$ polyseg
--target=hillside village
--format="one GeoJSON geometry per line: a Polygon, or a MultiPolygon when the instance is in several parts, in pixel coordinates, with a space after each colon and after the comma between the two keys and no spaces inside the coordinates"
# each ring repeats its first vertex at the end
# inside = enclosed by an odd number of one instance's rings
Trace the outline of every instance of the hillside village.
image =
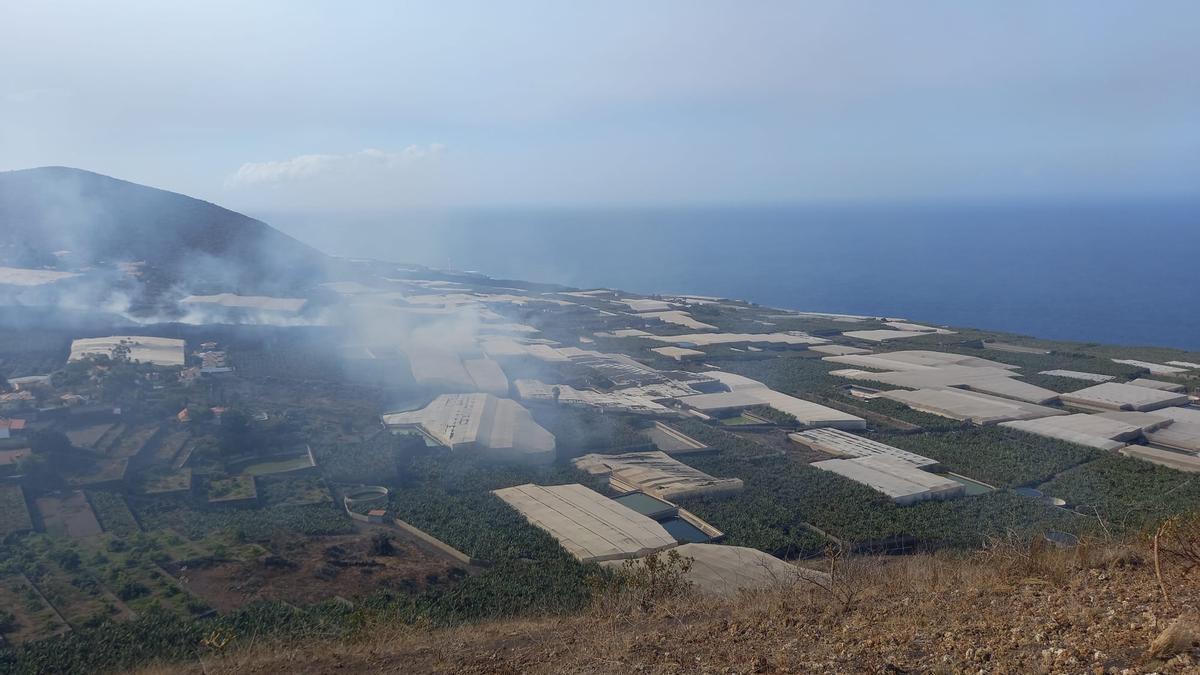
{"type": "MultiPolygon", "coordinates": [[[[1068,344],[897,319],[779,310],[727,299],[683,295],[646,297],[609,289],[577,290],[363,261],[348,265],[354,274],[296,296],[189,295],[183,304],[206,312],[197,323],[16,327],[0,339],[0,502],[3,665],[21,670],[129,666],[131,657],[93,651],[97,640],[139,640],[155,658],[191,658],[172,643],[194,644],[217,627],[273,632],[299,621],[349,621],[355,612],[386,606],[398,617],[430,616],[452,621],[583,607],[593,578],[673,550],[687,560],[685,582],[700,594],[719,598],[799,583],[828,584],[827,556],[922,553],[974,549],[1015,533],[1067,548],[1099,535],[1139,531],[1200,501],[1200,408],[1196,404],[1200,356],[1175,350],[1068,344]]],[[[7,267],[0,279],[27,288],[78,280],[7,267]]]]}

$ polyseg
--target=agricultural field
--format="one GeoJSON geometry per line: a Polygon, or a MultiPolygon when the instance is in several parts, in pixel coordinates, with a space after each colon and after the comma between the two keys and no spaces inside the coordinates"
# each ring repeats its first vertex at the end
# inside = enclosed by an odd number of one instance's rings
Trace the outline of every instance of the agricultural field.
{"type": "Polygon", "coordinates": [[[727,534],[727,543],[755,547],[783,557],[817,556],[827,542],[809,528],[815,528],[853,547],[897,549],[979,546],[987,537],[1013,529],[1031,531],[1042,529],[1076,530],[1086,525],[1079,516],[1003,491],[945,501],[921,503],[901,508],[874,490],[840,476],[808,466],[793,455],[691,420],[679,423],[680,430],[720,450],[717,454],[689,456],[687,463],[713,476],[741,478],[746,486],[742,493],[724,498],[683,500],[682,505],[727,534]]]}
{"type": "Polygon", "coordinates": [[[90,460],[80,460],[72,471],[66,473],[65,478],[72,487],[81,488],[105,485],[114,485],[124,480],[128,472],[129,458],[125,457],[90,460]]]}
{"type": "Polygon", "coordinates": [[[291,477],[285,476],[265,477],[259,479],[259,492],[265,504],[270,507],[279,506],[299,506],[319,504],[327,504],[333,501],[331,494],[323,479],[314,475],[291,477]]]}
{"type": "Polygon", "coordinates": [[[0,635],[9,643],[18,644],[62,634],[69,629],[53,609],[24,577],[19,575],[2,575],[0,579],[0,635]]]}
{"type": "Polygon", "coordinates": [[[91,626],[108,619],[120,620],[129,618],[132,612],[91,572],[86,549],[43,538],[27,538],[23,543],[21,554],[13,564],[35,585],[42,595],[72,627],[91,626]]]}
{"type": "Polygon", "coordinates": [[[1038,437],[1015,430],[993,427],[975,427],[957,431],[911,435],[889,434],[872,434],[873,439],[940,461],[949,471],[998,487],[1012,487],[1034,485],[1049,480],[1058,473],[1101,456],[1101,451],[1057,440],[1038,437]]]}
{"type": "Polygon", "coordinates": [[[200,614],[208,610],[206,605],[189,596],[184,587],[160,566],[169,561],[169,555],[158,548],[154,539],[139,535],[129,538],[106,535],[93,544],[91,555],[84,557],[89,570],[134,613],[143,614],[156,609],[188,616],[200,614]]]}
{"type": "Polygon", "coordinates": [[[405,481],[392,492],[389,513],[423,530],[471,556],[486,560],[536,559],[545,556],[546,546],[561,552],[557,543],[544,532],[531,526],[518,513],[492,494],[491,490],[527,483],[551,485],[577,482],[598,489],[596,478],[578,471],[569,465],[541,467],[495,466],[469,459],[434,455],[411,462],[405,481]]]}
{"type": "Polygon", "coordinates": [[[118,440],[102,451],[111,458],[130,458],[139,454],[151,442],[160,431],[160,427],[156,425],[147,425],[134,428],[121,436],[118,440]]]}
{"type": "Polygon", "coordinates": [[[130,536],[141,531],[139,526],[121,493],[104,491],[91,491],[86,494],[96,516],[105,532],[111,534],[119,536],[130,536]]]}
{"type": "Polygon", "coordinates": [[[35,502],[46,532],[51,535],[79,539],[90,537],[100,534],[103,530],[83,491],[69,491],[38,497],[35,502]]]}
{"type": "Polygon", "coordinates": [[[100,442],[116,425],[109,423],[103,423],[67,431],[66,434],[72,445],[79,448],[88,449],[95,449],[100,442]]]}
{"type": "Polygon", "coordinates": [[[274,457],[263,461],[254,462],[240,468],[241,473],[250,476],[261,476],[307,469],[314,466],[308,454],[304,453],[293,456],[274,457]]]}
{"type": "Polygon", "coordinates": [[[296,605],[305,605],[337,597],[354,599],[387,589],[409,594],[418,593],[440,584],[453,582],[466,576],[467,571],[452,564],[448,559],[427,552],[398,534],[380,528],[377,537],[367,534],[359,534],[282,540],[272,548],[273,553],[242,560],[200,559],[176,568],[180,583],[215,609],[224,613],[258,601],[281,601],[296,605]]]}
{"type": "Polygon", "coordinates": [[[318,505],[287,507],[281,506],[268,509],[233,509],[201,510],[168,498],[140,500],[133,505],[139,520],[147,531],[163,529],[172,530],[193,541],[203,539],[213,533],[228,531],[247,541],[266,541],[280,532],[288,532],[297,535],[321,535],[344,534],[354,532],[354,524],[342,509],[329,505],[318,505]]]}
{"type": "Polygon", "coordinates": [[[1200,482],[1195,475],[1111,453],[1104,453],[1096,460],[1071,469],[1038,486],[1045,494],[1063,499],[1078,512],[1102,521],[1113,529],[1133,529],[1145,526],[1167,516],[1195,508],[1200,502],[1200,482]]]}
{"type": "Polygon", "coordinates": [[[0,485],[0,542],[4,541],[8,536],[14,533],[32,530],[33,526],[30,514],[27,507],[23,490],[18,486],[0,485]]]}
{"type": "Polygon", "coordinates": [[[144,453],[139,464],[143,465],[162,466],[172,464],[181,451],[191,438],[190,431],[175,431],[164,435],[152,446],[152,450],[144,453]]]}
{"type": "Polygon", "coordinates": [[[169,469],[162,467],[156,467],[145,472],[139,477],[138,481],[140,492],[147,495],[157,495],[186,492],[191,489],[193,480],[193,472],[191,468],[169,469]]]}
{"type": "Polygon", "coordinates": [[[210,480],[207,492],[207,499],[210,504],[216,504],[254,499],[258,496],[254,476],[235,476],[233,477],[210,480]]]}

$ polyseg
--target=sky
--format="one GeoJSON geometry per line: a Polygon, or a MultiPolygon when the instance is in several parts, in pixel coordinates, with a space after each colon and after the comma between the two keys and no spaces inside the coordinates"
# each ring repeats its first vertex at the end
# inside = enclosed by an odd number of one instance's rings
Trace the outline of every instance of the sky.
{"type": "Polygon", "coordinates": [[[251,213],[287,210],[384,212],[415,207],[679,205],[1114,196],[1200,195],[1200,3],[1111,1],[713,2],[702,1],[502,2],[109,1],[81,2],[0,0],[0,171],[46,165],[75,166],[200,197],[251,213]]]}

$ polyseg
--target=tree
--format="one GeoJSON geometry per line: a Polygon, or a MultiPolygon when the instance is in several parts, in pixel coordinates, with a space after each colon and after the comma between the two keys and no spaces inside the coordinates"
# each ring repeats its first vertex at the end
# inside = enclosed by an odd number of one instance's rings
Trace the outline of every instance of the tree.
{"type": "Polygon", "coordinates": [[[74,448],[66,434],[60,431],[48,429],[37,431],[30,435],[29,446],[34,453],[45,456],[52,457],[68,453],[74,448]]]}
{"type": "Polygon", "coordinates": [[[0,392],[6,391],[10,388],[10,384],[6,375],[4,372],[0,371],[0,392]]]}
{"type": "Polygon", "coordinates": [[[0,634],[10,633],[19,628],[19,623],[14,613],[10,611],[0,611],[0,634]]]}

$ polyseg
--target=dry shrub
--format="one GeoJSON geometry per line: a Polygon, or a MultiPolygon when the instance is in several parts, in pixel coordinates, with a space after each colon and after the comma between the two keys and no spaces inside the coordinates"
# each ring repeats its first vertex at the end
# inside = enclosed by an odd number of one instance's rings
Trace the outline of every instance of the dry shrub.
{"type": "Polygon", "coordinates": [[[692,583],[686,578],[694,561],[673,549],[636,559],[625,560],[619,568],[590,577],[588,581],[597,604],[606,611],[635,610],[645,612],[664,607],[673,601],[693,593],[692,583]]]}
{"type": "Polygon", "coordinates": [[[847,612],[853,609],[868,590],[878,585],[885,574],[883,560],[874,556],[857,556],[847,555],[845,549],[837,545],[831,545],[825,549],[825,577],[802,577],[802,584],[817,588],[834,601],[842,612],[847,612]]]}
{"type": "Polygon", "coordinates": [[[1073,547],[1056,544],[1039,535],[1023,535],[1009,530],[1005,535],[989,537],[978,554],[978,558],[1005,577],[1026,577],[1043,578],[1058,582],[1065,580],[1074,570],[1092,566],[1094,557],[1101,551],[1107,549],[1106,545],[1097,548],[1093,543],[1083,540],[1073,547]]]}
{"type": "Polygon", "coordinates": [[[1200,512],[1172,517],[1162,524],[1156,534],[1158,548],[1164,559],[1172,562],[1179,566],[1186,577],[1200,568],[1200,512]]]}

